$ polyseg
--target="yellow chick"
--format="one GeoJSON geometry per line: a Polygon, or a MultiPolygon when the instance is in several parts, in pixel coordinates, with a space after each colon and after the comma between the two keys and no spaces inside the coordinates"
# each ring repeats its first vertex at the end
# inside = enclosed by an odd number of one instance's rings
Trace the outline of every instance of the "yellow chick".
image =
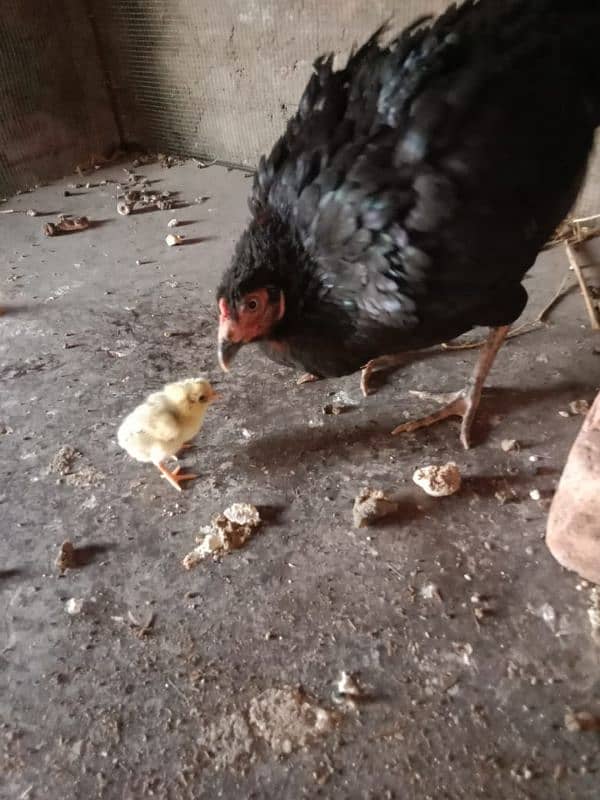
{"type": "Polygon", "coordinates": [[[163,462],[169,458],[177,460],[177,453],[189,445],[189,441],[199,433],[208,407],[217,397],[208,380],[202,377],[166,384],[162,391],[151,394],[144,403],[135,408],[124,420],[118,430],[117,437],[118,443],[130,456],[141,462],[154,464],[174,488],[181,492],[180,482],[196,478],[196,474],[180,473],[179,465],[172,471],[167,470],[163,462]]]}

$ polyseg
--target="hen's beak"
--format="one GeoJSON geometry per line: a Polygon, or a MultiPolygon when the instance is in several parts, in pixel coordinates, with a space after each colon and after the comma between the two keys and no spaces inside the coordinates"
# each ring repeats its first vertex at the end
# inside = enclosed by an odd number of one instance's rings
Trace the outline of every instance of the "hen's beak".
{"type": "Polygon", "coordinates": [[[222,336],[219,336],[218,343],[218,357],[219,363],[224,372],[229,372],[229,365],[242,345],[242,342],[233,342],[222,336]]]}

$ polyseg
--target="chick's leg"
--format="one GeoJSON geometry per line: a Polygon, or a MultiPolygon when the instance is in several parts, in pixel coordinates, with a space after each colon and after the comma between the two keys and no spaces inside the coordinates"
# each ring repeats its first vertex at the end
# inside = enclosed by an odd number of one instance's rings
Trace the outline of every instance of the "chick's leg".
{"type": "Polygon", "coordinates": [[[411,392],[421,397],[434,399],[447,403],[441,409],[425,417],[401,425],[392,430],[393,435],[404,432],[411,432],[423,427],[429,426],[452,416],[458,416],[462,418],[460,439],[464,449],[469,449],[470,443],[470,432],[479,404],[483,387],[496,356],[508,333],[510,326],[502,326],[491,330],[479,356],[477,363],[466,387],[461,391],[448,395],[434,395],[423,392],[411,392]]]}
{"type": "Polygon", "coordinates": [[[170,471],[159,461],[156,465],[160,472],[177,491],[181,492],[182,490],[180,484],[181,481],[189,480],[199,477],[195,474],[189,473],[180,473],[181,466],[177,466],[173,471],[170,471]]]}

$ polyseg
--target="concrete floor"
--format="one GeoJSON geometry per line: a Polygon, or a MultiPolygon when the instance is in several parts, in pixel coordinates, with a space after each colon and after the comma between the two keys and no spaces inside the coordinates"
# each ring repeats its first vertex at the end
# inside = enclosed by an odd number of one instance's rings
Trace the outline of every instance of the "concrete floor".
{"type": "MultiPolygon", "coordinates": [[[[274,798],[598,798],[598,734],[568,732],[563,721],[567,709],[600,711],[600,644],[594,641],[588,620],[591,589],[550,558],[543,541],[548,503],[582,417],[561,415],[572,400],[593,398],[599,386],[600,357],[576,289],[554,310],[549,327],[512,340],[501,353],[484,397],[474,450],[459,450],[457,422],[393,439],[388,430],[407,416],[427,409],[408,390],[459,388],[471,368],[475,352],[436,353],[388,377],[377,394],[363,401],[356,377],[296,387],[294,374],[269,363],[248,347],[228,377],[216,366],[214,289],[245,219],[249,180],[241,173],[187,165],[166,170],[152,165],[137,169],[162,188],[180,191],[181,209],[117,217],[111,183],[62,196],[70,179],[9,200],[13,209],[88,214],[96,224],[88,231],[52,239],[41,236],[42,217],[0,215],[3,299],[31,306],[19,314],[0,317],[0,666],[0,797],[9,799],[274,798]],[[165,381],[200,372],[215,378],[223,398],[209,413],[197,446],[183,461],[201,475],[178,496],[153,468],[131,461],[115,444],[116,427],[126,412],[165,381]],[[234,500],[261,505],[266,518],[262,531],[242,550],[186,573],[180,563],[202,525],[234,500]],[[377,528],[352,528],[352,498],[367,483],[402,499],[400,515],[377,528]],[[459,494],[439,501],[426,497],[410,481],[416,466],[456,460],[465,480],[459,494]],[[336,712],[337,725],[317,738],[294,733],[293,688],[301,684],[311,702],[336,712]],[[341,670],[356,671],[369,696],[355,708],[335,704],[331,694],[341,670]],[[61,542],[68,538],[84,549],[84,564],[61,577],[53,563],[61,542]],[[163,242],[172,216],[184,221],[189,243],[169,250],[163,242]],[[342,389],[358,406],[342,416],[325,416],[322,409],[342,389]],[[56,456],[64,445],[78,450],[70,475],[59,475],[56,456]],[[64,609],[68,598],[84,599],[83,612],[71,617],[64,609]],[[503,453],[502,439],[517,439],[521,449],[503,453]]],[[[566,269],[561,248],[542,256],[527,283],[532,299],[525,316],[530,319],[550,299],[566,269]]],[[[94,181],[125,178],[119,165],[89,176],[94,181]]]]}

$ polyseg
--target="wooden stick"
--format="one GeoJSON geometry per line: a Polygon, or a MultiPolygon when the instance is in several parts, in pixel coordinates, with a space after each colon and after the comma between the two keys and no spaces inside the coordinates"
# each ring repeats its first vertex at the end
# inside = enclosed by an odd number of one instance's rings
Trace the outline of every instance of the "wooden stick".
{"type": "Polygon", "coordinates": [[[577,277],[584,300],[586,308],[591,324],[593,330],[600,330],[600,322],[594,304],[593,299],[585,281],[581,267],[578,262],[574,249],[567,240],[565,246],[570,265],[574,271],[577,277]]]}

